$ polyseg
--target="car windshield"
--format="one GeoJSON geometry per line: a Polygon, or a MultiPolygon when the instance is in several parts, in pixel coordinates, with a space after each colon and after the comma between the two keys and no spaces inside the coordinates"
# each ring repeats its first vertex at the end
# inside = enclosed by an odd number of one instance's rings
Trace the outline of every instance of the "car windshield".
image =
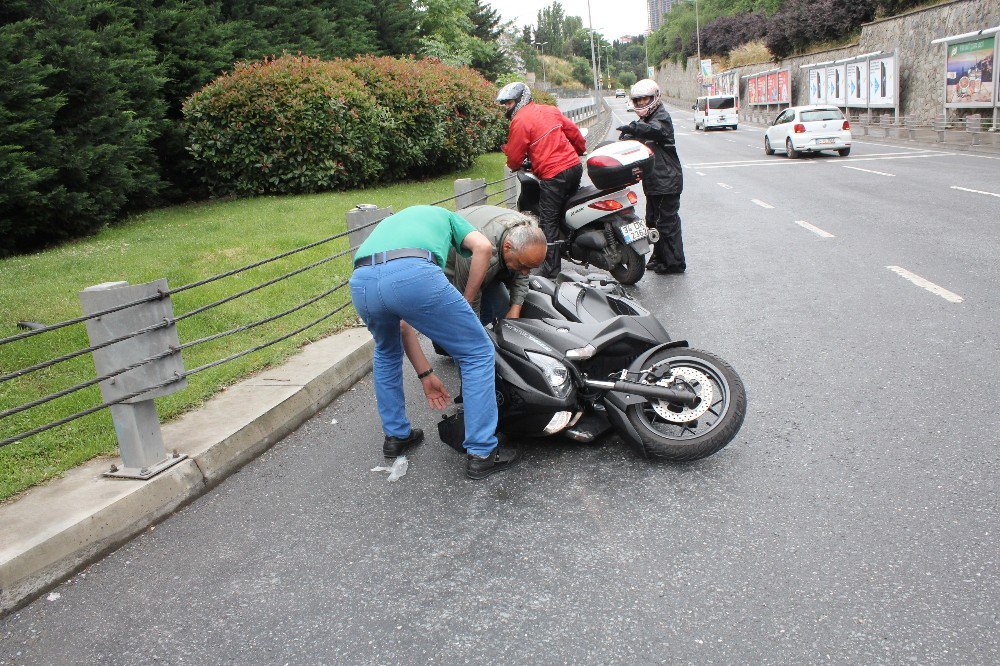
{"type": "Polygon", "coordinates": [[[723,97],[721,98],[713,98],[709,99],[709,108],[714,109],[729,109],[735,107],[735,97],[723,97]]]}
{"type": "Polygon", "coordinates": [[[800,119],[804,122],[817,121],[840,120],[844,118],[842,112],[836,109],[821,109],[817,110],[802,111],[800,114],[800,119]]]}

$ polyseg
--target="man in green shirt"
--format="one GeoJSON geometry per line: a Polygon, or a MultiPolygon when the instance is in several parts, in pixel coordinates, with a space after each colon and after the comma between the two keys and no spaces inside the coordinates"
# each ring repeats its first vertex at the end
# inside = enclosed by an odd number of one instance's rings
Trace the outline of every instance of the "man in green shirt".
{"type": "Polygon", "coordinates": [[[410,326],[442,345],[453,356],[460,370],[464,400],[466,471],[469,478],[482,479],[513,464],[520,454],[516,448],[498,447],[494,355],[492,344],[470,305],[478,294],[494,251],[492,242],[460,215],[435,206],[411,206],[381,221],[357,251],[350,287],[353,304],[375,339],[374,376],[377,405],[385,436],[383,451],[387,457],[396,457],[422,441],[423,431],[412,427],[406,414],[402,375],[402,358],[405,351],[421,380],[430,405],[441,410],[451,397],[433,372],[410,326]],[[462,294],[449,282],[442,269],[451,250],[470,260],[467,284],[462,294]]]}

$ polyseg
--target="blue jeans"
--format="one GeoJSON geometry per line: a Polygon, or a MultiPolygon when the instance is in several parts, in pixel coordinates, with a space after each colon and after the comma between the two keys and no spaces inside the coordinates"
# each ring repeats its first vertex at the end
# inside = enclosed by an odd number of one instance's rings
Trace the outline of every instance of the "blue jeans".
{"type": "Polygon", "coordinates": [[[445,348],[460,367],[465,419],[465,448],[468,453],[481,457],[488,457],[497,446],[496,432],[498,416],[495,393],[495,365],[493,345],[469,304],[448,280],[439,266],[420,258],[403,258],[373,266],[356,268],[350,280],[352,303],[375,339],[374,380],[378,410],[386,436],[407,437],[411,431],[411,424],[406,414],[402,372],[404,355],[399,322],[404,321],[445,348]]]}

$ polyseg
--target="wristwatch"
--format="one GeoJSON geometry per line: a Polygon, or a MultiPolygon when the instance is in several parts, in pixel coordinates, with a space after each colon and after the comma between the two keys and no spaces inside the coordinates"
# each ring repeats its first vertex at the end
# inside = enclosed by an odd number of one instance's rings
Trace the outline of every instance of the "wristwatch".
{"type": "Polygon", "coordinates": [[[417,375],[418,379],[422,379],[428,376],[434,372],[433,367],[432,367],[427,370],[417,375]]]}

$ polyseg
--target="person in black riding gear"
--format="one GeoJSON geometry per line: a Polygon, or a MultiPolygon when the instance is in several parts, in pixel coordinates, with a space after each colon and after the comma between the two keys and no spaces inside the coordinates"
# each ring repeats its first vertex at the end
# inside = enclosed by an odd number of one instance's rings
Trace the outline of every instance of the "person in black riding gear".
{"type": "Polygon", "coordinates": [[[615,128],[621,133],[620,140],[633,139],[642,142],[653,150],[655,161],[651,171],[644,173],[642,183],[646,199],[646,224],[659,230],[660,237],[654,246],[653,256],[646,266],[659,274],[670,274],[683,273],[686,268],[679,211],[680,197],[683,187],[682,169],[676,149],[672,119],[661,102],[659,86],[648,78],[633,85],[630,95],[639,120],[615,128]]]}

